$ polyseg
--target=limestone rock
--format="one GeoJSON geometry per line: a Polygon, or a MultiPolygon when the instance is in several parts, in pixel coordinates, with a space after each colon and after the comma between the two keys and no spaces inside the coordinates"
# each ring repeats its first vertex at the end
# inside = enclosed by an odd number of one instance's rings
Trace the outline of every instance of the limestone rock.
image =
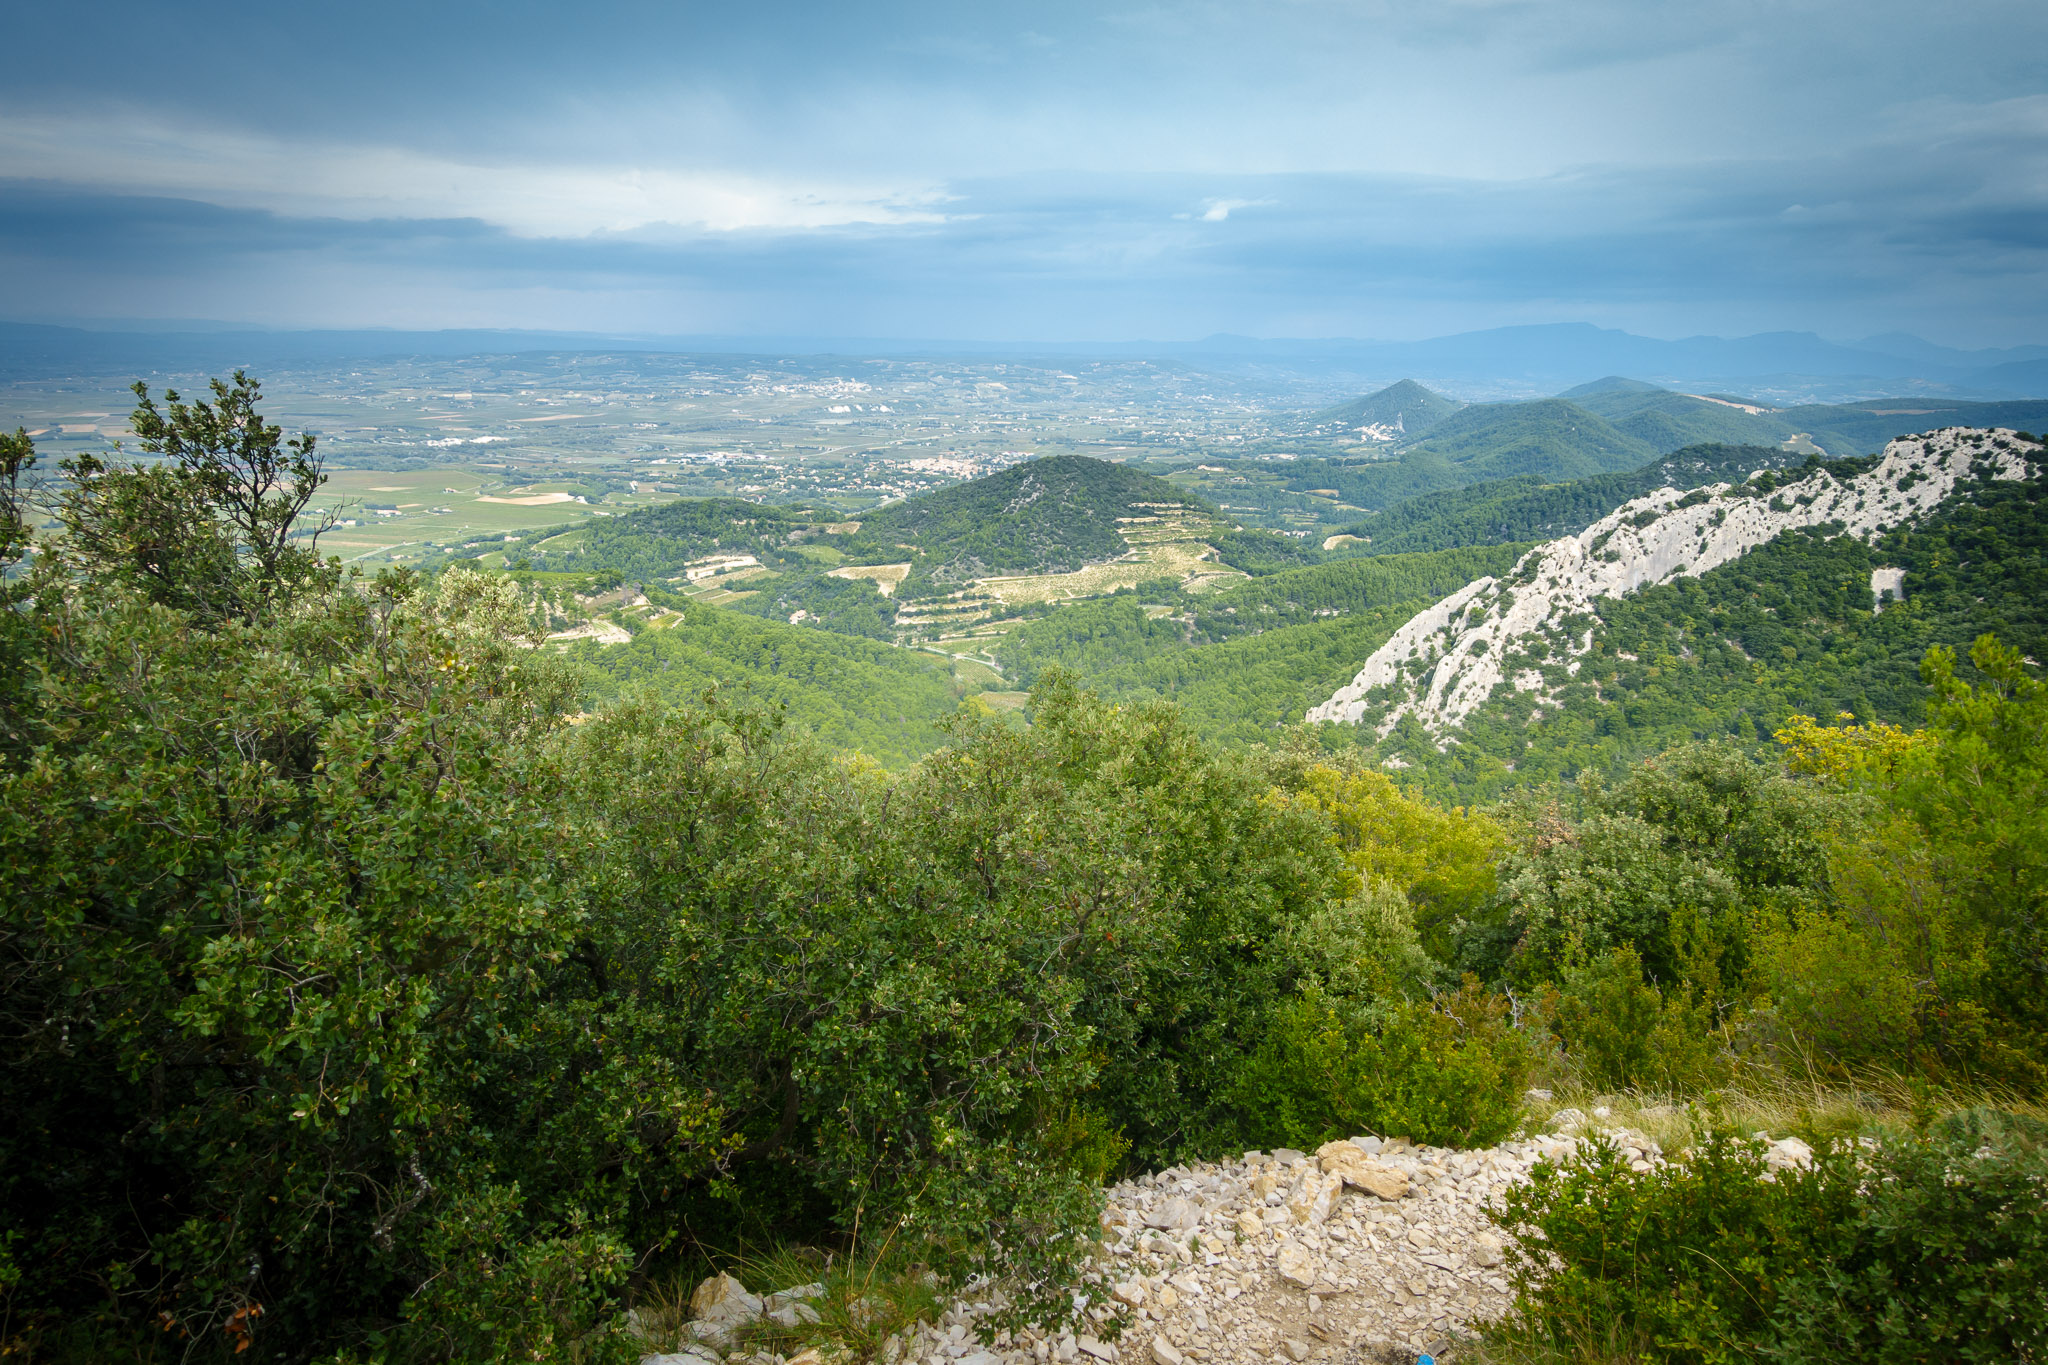
{"type": "Polygon", "coordinates": [[[1498,1236],[1489,1232],[1479,1232],[1472,1237],[1468,1253],[1475,1264],[1483,1268],[1497,1267],[1503,1262],[1504,1244],[1498,1236]]]}
{"type": "Polygon", "coordinates": [[[1289,1359],[1295,1362],[1307,1361],[1314,1349],[1309,1342],[1296,1338],[1284,1338],[1281,1344],[1282,1349],[1289,1359]]]}
{"type": "Polygon", "coordinates": [[[1312,1169],[1304,1172],[1290,1193],[1285,1208],[1296,1223],[1319,1224],[1327,1220],[1342,1189],[1342,1182],[1336,1178],[1312,1169]]]}
{"type": "Polygon", "coordinates": [[[696,1319],[685,1324],[683,1330],[693,1341],[721,1352],[732,1347],[737,1321],[714,1319],[696,1319]]]}
{"type": "Polygon", "coordinates": [[[1383,1200],[1396,1201],[1403,1199],[1409,1192],[1409,1179],[1406,1172],[1394,1167],[1369,1163],[1355,1178],[1347,1177],[1348,1181],[1383,1200]]]}
{"type": "Polygon", "coordinates": [[[1155,1335],[1150,1345],[1150,1356],[1155,1365],[1183,1365],[1184,1356],[1165,1335],[1155,1335]]]}
{"type": "Polygon", "coordinates": [[[1275,1270],[1281,1279],[1302,1289],[1308,1289],[1316,1283],[1317,1269],[1314,1258],[1303,1248],[1291,1242],[1281,1247],[1275,1258],[1275,1270]]]}
{"type": "Polygon", "coordinates": [[[1189,1231],[1198,1226],[1201,1218],[1201,1210],[1187,1198],[1177,1196],[1166,1200],[1144,1215],[1144,1221],[1147,1226],[1164,1231],[1189,1231]]]}
{"type": "Polygon", "coordinates": [[[1771,1144],[1764,1154],[1768,1163],[1775,1170],[1809,1167],[1813,1157],[1812,1147],[1796,1137],[1788,1137],[1771,1144]]]}
{"type": "Polygon", "coordinates": [[[1080,1351],[1100,1361],[1109,1362],[1115,1361],[1117,1355],[1116,1348],[1091,1335],[1084,1335],[1077,1340],[1080,1351]]]}
{"type": "Polygon", "coordinates": [[[720,1274],[703,1281],[693,1293],[690,1302],[690,1312],[694,1319],[733,1323],[752,1321],[762,1315],[763,1300],[747,1291],[741,1283],[729,1274],[720,1274]]]}
{"type": "Polygon", "coordinates": [[[1328,1142],[1318,1149],[1316,1156],[1321,1169],[1328,1174],[1343,1176],[1345,1169],[1365,1163],[1368,1156],[1352,1139],[1328,1142]]]}

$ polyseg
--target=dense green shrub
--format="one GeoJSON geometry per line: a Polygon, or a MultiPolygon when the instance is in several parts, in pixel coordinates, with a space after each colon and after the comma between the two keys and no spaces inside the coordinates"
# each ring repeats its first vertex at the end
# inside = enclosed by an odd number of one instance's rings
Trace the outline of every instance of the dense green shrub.
{"type": "Polygon", "coordinates": [[[1639,1342],[1649,1358],[1672,1362],[1918,1362],[2038,1360],[2048,1348],[2048,1164],[2037,1135],[2001,1116],[1966,1113],[1917,1138],[1895,1139],[1870,1149],[1849,1144],[1821,1153],[1809,1169],[1770,1169],[1761,1142],[1717,1134],[1676,1162],[1637,1174],[1605,1143],[1590,1146],[1560,1165],[1539,1164],[1531,1183],[1510,1192],[1498,1221],[1524,1239],[1514,1267],[1519,1305],[1501,1332],[1568,1350],[1617,1335],[1639,1342]]]}
{"type": "Polygon", "coordinates": [[[1428,1002],[1342,1008],[1317,991],[1309,991],[1277,1010],[1269,1031],[1245,1065],[1237,1098],[1241,1133],[1247,1142],[1310,1149],[1332,1139],[1367,1133],[1405,1136],[1422,1143],[1478,1147],[1498,1141],[1519,1126],[1519,1101],[1532,1059],[1528,1040],[1510,1025],[1506,1000],[1488,994],[1469,976],[1460,988],[1428,1002]]]}
{"type": "Polygon", "coordinates": [[[1867,811],[1867,817],[1823,831],[1831,903],[1767,927],[1758,946],[1758,978],[1772,1002],[1763,1033],[1811,1066],[1843,1075],[1873,1064],[2011,1085],[2036,1094],[2048,1085],[2048,837],[2048,690],[2015,651],[1987,634],[1975,642],[1969,656],[1982,681],[1973,685],[1958,677],[1959,659],[1947,648],[1930,650],[1921,672],[1933,696],[1926,729],[1910,733],[1884,726],[1821,727],[1801,716],[1779,737],[1791,746],[1792,762],[1867,811]]]}
{"type": "Polygon", "coordinates": [[[1516,840],[1502,864],[1503,908],[1517,935],[1510,971],[1528,982],[1553,978],[1577,957],[1604,957],[1618,947],[1633,947],[1653,980],[1695,980],[1711,995],[1745,970],[1747,923],[1759,915],[1787,915],[1822,898],[1826,884],[1826,835],[1841,818],[1840,802],[1830,793],[1731,742],[1690,744],[1649,759],[1611,787],[1589,773],[1570,793],[1533,792],[1507,804],[1508,825],[1516,840]]]}
{"type": "Polygon", "coordinates": [[[1689,984],[1679,984],[1662,991],[1644,981],[1640,958],[1631,947],[1618,947],[1606,956],[1565,973],[1562,983],[1545,994],[1545,1011],[1567,1059],[1586,1083],[1598,1089],[1647,1091],[1669,1095],[1695,1094],[1725,1082],[1732,1068],[1732,1058],[1714,1031],[1712,1015],[1689,984]]]}
{"type": "Polygon", "coordinates": [[[1887,1147],[1861,1186],[1856,1217],[1818,1273],[1793,1276],[1779,1295],[1780,1359],[1805,1365],[1847,1360],[1905,1364],[1927,1361],[2032,1361],[2048,1355],[2048,1153],[2044,1153],[2042,1125],[1992,1111],[1974,1110],[1950,1116],[1926,1139],[1887,1147]]]}
{"type": "Polygon", "coordinates": [[[954,740],[896,788],[890,813],[921,865],[940,870],[990,903],[1044,924],[1060,951],[1044,959],[1076,993],[1075,1015],[1100,1066],[1088,1102],[1129,1138],[1135,1161],[1160,1164],[1220,1144],[1231,1125],[1236,1064],[1308,969],[1288,931],[1343,896],[1349,882],[1326,819],[1298,803],[1275,799],[1271,772],[1251,757],[1224,753],[1200,741],[1175,708],[1157,704],[1119,706],[1081,691],[1070,675],[1057,671],[1034,688],[1030,726],[964,717],[954,725],[954,740]]]}

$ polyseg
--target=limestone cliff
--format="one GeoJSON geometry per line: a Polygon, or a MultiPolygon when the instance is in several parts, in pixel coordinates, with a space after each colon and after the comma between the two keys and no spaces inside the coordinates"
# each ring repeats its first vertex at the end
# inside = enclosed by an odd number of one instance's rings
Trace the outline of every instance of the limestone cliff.
{"type": "Polygon", "coordinates": [[[1830,526],[1865,539],[1926,515],[1970,479],[2023,479],[2040,446],[2022,442],[2013,431],[1951,428],[1891,441],[1874,467],[1847,479],[1823,469],[1775,488],[1759,483],[1771,470],[1742,483],[1714,485],[1686,492],[1665,488],[1633,500],[1580,533],[1532,549],[1504,579],[1481,578],[1411,619],[1368,659],[1353,681],[1306,715],[1308,722],[1375,720],[1382,735],[1409,712],[1441,738],[1505,684],[1525,692],[1546,693],[1546,668],[1576,675],[1579,657],[1591,648],[1598,602],[1730,563],[1791,529],[1830,526]]]}

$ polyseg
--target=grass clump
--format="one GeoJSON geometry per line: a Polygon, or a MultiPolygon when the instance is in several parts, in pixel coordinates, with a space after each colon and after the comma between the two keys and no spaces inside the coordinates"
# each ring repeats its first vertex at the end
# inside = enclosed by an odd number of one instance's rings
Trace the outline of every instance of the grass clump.
{"type": "MultiPolygon", "coordinates": [[[[808,1351],[848,1365],[879,1359],[890,1339],[922,1323],[937,1323],[950,1299],[938,1276],[903,1249],[887,1244],[846,1254],[800,1245],[784,1245],[737,1259],[724,1269],[764,1299],[782,1292],[786,1304],[797,1309],[780,1321],[768,1316],[736,1329],[733,1349],[770,1353],[793,1359],[808,1351]]],[[[690,1300],[700,1281],[697,1275],[678,1269],[650,1280],[638,1294],[631,1321],[650,1351],[679,1351],[690,1339],[685,1329],[691,1317],[690,1300]]]]}

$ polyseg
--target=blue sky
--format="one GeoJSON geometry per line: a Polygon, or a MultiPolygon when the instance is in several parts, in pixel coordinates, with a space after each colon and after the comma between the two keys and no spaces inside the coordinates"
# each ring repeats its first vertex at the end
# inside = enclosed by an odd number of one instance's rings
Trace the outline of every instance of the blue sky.
{"type": "Polygon", "coordinates": [[[14,60],[0,98],[0,317],[30,321],[205,317],[278,326],[524,327],[646,332],[1050,340],[1187,339],[1221,331],[1263,336],[1417,337],[1511,323],[1585,320],[1661,337],[1796,329],[1849,338],[1901,328],[1962,347],[2048,340],[2048,4],[1717,0],[1682,5],[1601,0],[1271,0],[1257,4],[670,4],[26,5],[9,15],[14,60]]]}

